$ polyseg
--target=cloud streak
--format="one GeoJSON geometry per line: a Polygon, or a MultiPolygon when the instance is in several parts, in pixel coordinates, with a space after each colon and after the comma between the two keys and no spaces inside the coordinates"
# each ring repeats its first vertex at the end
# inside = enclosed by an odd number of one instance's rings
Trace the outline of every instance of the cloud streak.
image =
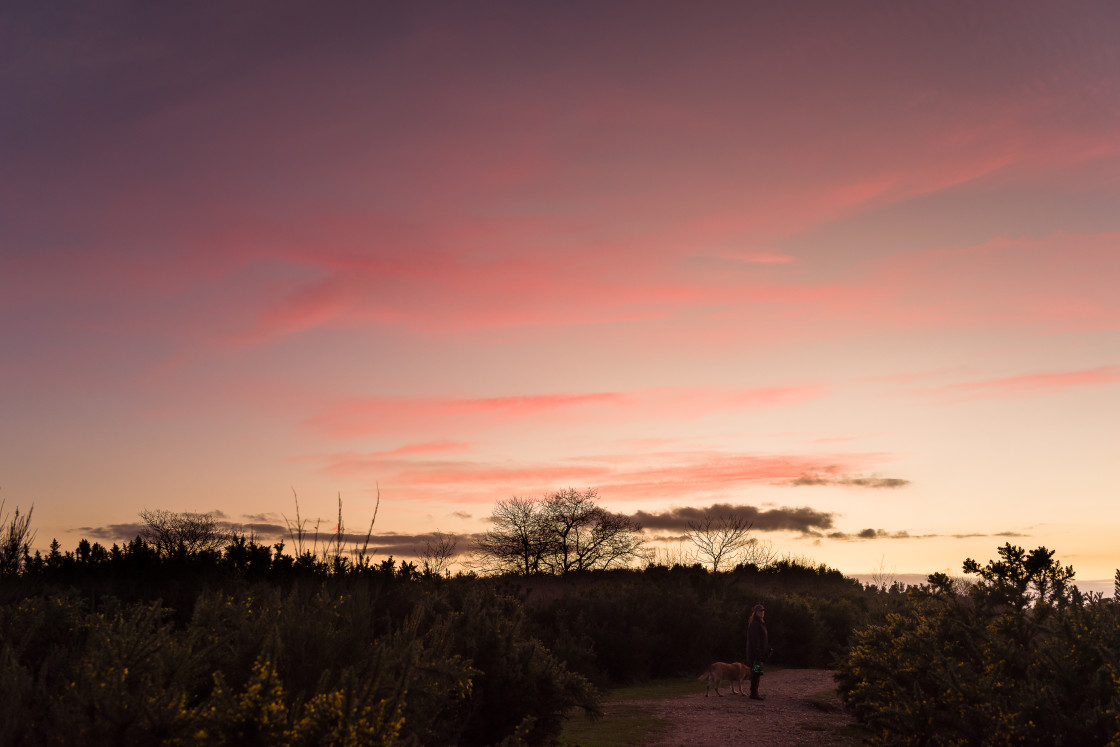
{"type": "Polygon", "coordinates": [[[922,396],[959,401],[975,399],[1026,396],[1063,392],[1072,389],[1113,385],[1120,383],[1120,366],[1111,365],[1088,369],[1069,371],[1023,374],[1014,376],[983,379],[957,383],[921,391],[922,396]]]}
{"type": "Polygon", "coordinates": [[[608,406],[616,409],[628,401],[624,395],[611,392],[581,394],[554,394],[461,399],[416,399],[381,397],[354,398],[338,402],[308,419],[306,425],[318,431],[342,438],[398,431],[407,424],[420,430],[451,421],[466,421],[483,424],[538,417],[583,408],[608,406]]]}
{"type": "Polygon", "coordinates": [[[793,487],[808,486],[838,486],[875,489],[895,489],[905,487],[911,484],[911,481],[900,478],[887,478],[875,476],[852,476],[838,475],[804,474],[794,480],[780,484],[793,487]]]}
{"type": "Polygon", "coordinates": [[[520,421],[544,422],[551,419],[579,417],[581,422],[614,420],[624,416],[630,418],[685,418],[729,408],[749,409],[798,404],[821,396],[825,388],[817,385],[763,387],[733,391],[713,389],[668,388],[633,392],[558,393],[459,399],[435,398],[356,397],[334,401],[304,421],[305,427],[335,438],[348,438],[385,433],[483,427],[490,428],[520,421]]]}
{"type": "Polygon", "coordinates": [[[315,457],[325,473],[336,479],[372,478],[398,495],[444,496],[449,501],[488,504],[501,495],[536,495],[567,486],[594,486],[606,500],[626,502],[657,499],[698,500],[732,495],[751,486],[805,484],[864,489],[901,488],[909,482],[901,478],[868,477],[860,474],[866,467],[895,459],[891,454],[873,453],[773,455],[703,451],[672,451],[662,449],[593,454],[547,462],[492,461],[479,456],[473,459],[442,459],[394,457],[392,452],[343,452],[315,457]]]}
{"type": "Polygon", "coordinates": [[[965,539],[989,537],[1008,538],[1020,538],[1030,536],[1018,532],[1008,531],[993,533],[963,533],[951,534],[935,533],[913,534],[906,530],[887,531],[883,529],[867,528],[858,532],[852,533],[837,531],[824,533],[814,532],[808,532],[816,536],[833,540],[848,541],[889,540],[905,540],[954,539],[965,539]]]}

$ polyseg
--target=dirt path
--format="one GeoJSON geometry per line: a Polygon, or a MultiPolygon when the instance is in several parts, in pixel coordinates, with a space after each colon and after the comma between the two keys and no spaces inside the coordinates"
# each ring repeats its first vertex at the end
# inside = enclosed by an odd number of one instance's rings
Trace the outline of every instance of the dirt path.
{"type": "Polygon", "coordinates": [[[624,701],[618,705],[641,706],[669,723],[670,729],[656,740],[648,743],[660,747],[686,745],[694,746],[751,743],[762,746],[809,745],[856,745],[859,741],[849,727],[855,722],[841,710],[831,670],[801,670],[770,671],[763,678],[760,692],[766,699],[762,701],[751,700],[745,696],[731,695],[726,686],[721,688],[723,697],[704,696],[704,683],[700,683],[695,695],[667,699],[624,701]]]}

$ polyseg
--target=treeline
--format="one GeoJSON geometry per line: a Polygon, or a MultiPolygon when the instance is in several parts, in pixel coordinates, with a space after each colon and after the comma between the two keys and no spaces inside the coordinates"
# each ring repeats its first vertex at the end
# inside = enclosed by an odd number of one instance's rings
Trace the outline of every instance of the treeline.
{"type": "Polygon", "coordinates": [[[181,744],[549,744],[559,733],[566,714],[598,714],[598,688],[656,677],[694,675],[714,659],[742,660],[746,610],[761,600],[771,611],[775,660],[793,666],[834,664],[849,634],[872,614],[877,596],[834,570],[784,561],[767,568],[741,566],[731,572],[711,573],[699,565],[569,573],[563,576],[451,576],[409,563],[339,555],[286,554],[282,542],[270,546],[236,534],[219,546],[140,538],[109,548],[83,540],[70,552],[54,543],[45,554],[26,552],[0,575],[0,743],[11,744],[177,743],[181,744]]]}

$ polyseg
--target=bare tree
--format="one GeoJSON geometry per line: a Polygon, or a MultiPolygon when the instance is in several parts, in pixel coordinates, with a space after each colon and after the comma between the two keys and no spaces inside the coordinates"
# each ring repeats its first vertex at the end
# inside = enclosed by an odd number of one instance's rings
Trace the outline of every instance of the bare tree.
{"type": "Polygon", "coordinates": [[[691,544],[686,546],[683,541],[678,541],[676,548],[664,547],[658,548],[656,547],[643,551],[643,560],[646,566],[661,566],[667,568],[675,566],[691,566],[697,561],[691,544]]]}
{"type": "Polygon", "coordinates": [[[155,547],[158,553],[165,556],[178,555],[196,555],[203,552],[218,551],[224,548],[231,538],[231,532],[220,526],[214,513],[173,512],[161,509],[150,510],[146,508],[138,514],[146,525],[140,532],[141,537],[155,547]]]}
{"type": "Polygon", "coordinates": [[[871,586],[883,592],[887,591],[896,585],[897,581],[895,575],[895,565],[888,569],[886,568],[885,559],[885,555],[881,555],[879,567],[872,575],[872,579],[871,586]]]}
{"type": "Polygon", "coordinates": [[[431,539],[426,541],[425,549],[419,558],[425,571],[434,575],[443,575],[449,568],[454,558],[458,555],[457,549],[458,539],[453,535],[436,530],[431,539]]]}
{"type": "Polygon", "coordinates": [[[637,557],[637,551],[643,542],[640,536],[640,526],[629,517],[607,511],[596,504],[598,497],[592,488],[582,493],[570,488],[547,496],[542,505],[546,530],[551,537],[551,547],[544,560],[551,572],[560,574],[597,568],[607,568],[620,560],[637,557]]]}
{"type": "Polygon", "coordinates": [[[761,540],[751,536],[738,556],[737,562],[743,564],[749,564],[760,568],[764,568],[773,564],[778,558],[778,553],[771,540],[761,540]]]}
{"type": "Polygon", "coordinates": [[[485,572],[510,572],[528,575],[545,573],[562,574],[578,571],[607,568],[629,559],[639,559],[644,540],[640,534],[641,527],[628,516],[607,511],[596,504],[597,494],[590,489],[582,493],[569,488],[539,500],[516,498],[498,502],[490,520],[495,524],[476,545],[474,553],[476,567],[485,572]]]}
{"type": "Polygon", "coordinates": [[[709,517],[700,521],[689,521],[687,535],[697,547],[698,555],[711,563],[713,572],[719,572],[721,565],[733,565],[750,543],[749,535],[752,523],[742,517],[729,514],[718,517],[709,517]]]}
{"type": "Polygon", "coordinates": [[[514,496],[509,499],[498,501],[490,518],[495,528],[488,531],[478,540],[474,551],[475,565],[485,573],[517,573],[523,575],[533,575],[541,572],[541,563],[548,550],[549,539],[543,528],[543,520],[535,501],[514,496]]]}

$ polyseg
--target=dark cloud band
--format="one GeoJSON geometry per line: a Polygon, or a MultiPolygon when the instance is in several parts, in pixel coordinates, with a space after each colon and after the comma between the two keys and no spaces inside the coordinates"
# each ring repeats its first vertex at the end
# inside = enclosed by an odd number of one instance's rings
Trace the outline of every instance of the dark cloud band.
{"type": "Polygon", "coordinates": [[[749,505],[715,504],[706,508],[682,507],[659,513],[639,511],[630,516],[646,530],[682,531],[688,529],[690,523],[729,516],[750,522],[754,531],[791,531],[808,532],[812,530],[827,530],[833,526],[833,514],[806,507],[791,508],[787,507],[765,510],[749,505]]]}

